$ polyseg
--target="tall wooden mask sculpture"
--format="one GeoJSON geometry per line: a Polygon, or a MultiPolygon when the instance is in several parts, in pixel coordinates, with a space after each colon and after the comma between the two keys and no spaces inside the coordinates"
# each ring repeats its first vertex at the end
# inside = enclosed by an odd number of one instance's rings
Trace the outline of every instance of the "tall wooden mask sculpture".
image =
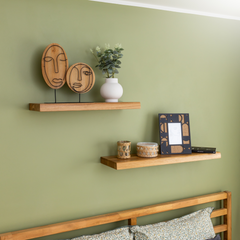
{"type": "Polygon", "coordinates": [[[43,77],[48,86],[53,89],[58,89],[62,87],[65,84],[66,80],[66,73],[68,69],[68,61],[67,56],[64,50],[59,44],[53,43],[49,45],[48,45],[46,49],[44,51],[42,57],[41,65],[43,77]]]}
{"type": "Polygon", "coordinates": [[[94,85],[95,81],[95,76],[94,72],[90,66],[84,63],[76,63],[69,68],[66,75],[67,83],[70,89],[76,93],[80,94],[85,93],[91,90],[94,85]]]}

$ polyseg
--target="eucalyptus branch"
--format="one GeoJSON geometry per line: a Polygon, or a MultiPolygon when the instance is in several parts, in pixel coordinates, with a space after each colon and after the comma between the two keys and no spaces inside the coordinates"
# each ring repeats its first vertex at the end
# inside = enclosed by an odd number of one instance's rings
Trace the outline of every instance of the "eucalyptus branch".
{"type": "Polygon", "coordinates": [[[114,79],[115,72],[117,75],[118,71],[117,68],[120,68],[121,61],[119,59],[123,57],[123,54],[120,52],[124,50],[121,45],[122,44],[116,44],[115,48],[111,49],[109,44],[106,44],[105,46],[105,50],[103,51],[102,52],[99,46],[96,47],[97,56],[91,48],[90,50],[98,62],[99,63],[95,66],[98,68],[102,71],[103,74],[106,74],[107,79],[108,78],[113,77],[114,79]]]}
{"type": "Polygon", "coordinates": [[[93,54],[97,61],[98,61],[98,60],[97,56],[93,53],[93,54]]]}

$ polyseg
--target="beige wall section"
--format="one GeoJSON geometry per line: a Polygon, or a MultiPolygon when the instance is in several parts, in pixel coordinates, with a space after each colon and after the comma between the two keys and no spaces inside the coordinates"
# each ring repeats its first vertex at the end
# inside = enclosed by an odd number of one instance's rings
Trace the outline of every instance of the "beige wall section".
{"type": "MultiPolygon", "coordinates": [[[[239,104],[240,74],[239,70],[240,56],[240,22],[234,21],[147,9],[92,2],[85,0],[22,0],[0,1],[1,47],[0,130],[0,147],[0,233],[10,231],[136,207],[225,190],[233,191],[233,239],[237,239],[237,226],[240,215],[239,162],[239,104]],[[99,45],[121,43],[125,49],[122,67],[118,78],[124,89],[124,94],[120,101],[140,101],[143,107],[139,110],[40,113],[28,111],[28,102],[53,102],[53,90],[46,85],[41,74],[41,56],[46,46],[54,42],[60,44],[66,51],[70,65],[82,61],[93,67],[96,75],[96,83],[92,90],[82,97],[82,101],[102,101],[99,90],[104,81],[100,72],[94,67],[96,63],[89,50],[99,45]],[[189,113],[192,145],[216,147],[222,154],[221,160],[217,160],[117,171],[100,164],[100,156],[116,154],[116,141],[121,140],[131,140],[135,152],[137,141],[158,141],[158,128],[157,113],[189,113]]],[[[77,95],[65,86],[58,91],[58,101],[77,101],[77,95]]],[[[144,219],[142,223],[158,220],[153,216],[144,219]]],[[[97,232],[109,227],[91,229],[90,232],[97,232]]],[[[71,233],[68,237],[76,236],[78,233],[71,233]]],[[[170,213],[167,218],[173,217],[170,213]]]]}

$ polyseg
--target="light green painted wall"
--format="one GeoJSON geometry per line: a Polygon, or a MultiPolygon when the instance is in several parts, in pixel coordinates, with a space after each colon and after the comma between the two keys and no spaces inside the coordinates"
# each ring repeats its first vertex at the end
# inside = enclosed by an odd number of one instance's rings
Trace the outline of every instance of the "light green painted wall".
{"type": "MultiPolygon", "coordinates": [[[[236,21],[116,5],[92,2],[85,0],[0,0],[1,52],[0,122],[1,126],[0,177],[0,233],[126,209],[225,190],[233,191],[233,239],[237,239],[238,220],[240,216],[239,161],[239,129],[240,45],[240,22],[236,21]],[[140,101],[142,108],[138,110],[41,113],[28,111],[28,102],[53,102],[53,90],[48,87],[42,78],[40,64],[42,54],[46,46],[54,42],[59,43],[66,51],[70,65],[79,62],[85,62],[93,67],[97,64],[88,50],[99,45],[121,43],[125,49],[122,67],[118,78],[124,89],[124,94],[120,101],[140,101]],[[138,141],[159,141],[157,113],[189,113],[191,131],[192,145],[215,146],[222,154],[222,158],[217,160],[117,171],[100,164],[100,156],[112,155],[116,154],[116,141],[126,139],[133,142],[133,152],[138,141]]],[[[96,83],[93,89],[82,97],[83,101],[103,101],[98,91],[105,80],[96,68],[96,83]]],[[[65,86],[57,92],[59,101],[77,101],[77,96],[65,86]]],[[[121,225],[113,224],[99,228],[90,229],[87,233],[96,232],[121,225]]],[[[140,223],[159,221],[153,216],[140,220],[140,223]]],[[[77,236],[78,233],[74,232],[65,237],[77,236]]],[[[185,214],[188,210],[176,213],[177,215],[185,214]]],[[[175,217],[168,213],[166,218],[175,217]]]]}

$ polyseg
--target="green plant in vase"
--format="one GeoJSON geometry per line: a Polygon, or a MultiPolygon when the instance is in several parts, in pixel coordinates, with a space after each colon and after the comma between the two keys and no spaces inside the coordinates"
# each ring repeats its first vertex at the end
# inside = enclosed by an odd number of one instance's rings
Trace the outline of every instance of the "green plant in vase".
{"type": "Polygon", "coordinates": [[[102,74],[106,76],[106,81],[102,86],[100,90],[100,95],[104,98],[106,102],[118,102],[118,99],[122,96],[123,92],[123,88],[122,87],[118,82],[118,78],[115,78],[115,74],[119,73],[118,70],[120,67],[121,62],[120,60],[123,56],[122,51],[124,50],[121,45],[122,44],[116,44],[114,48],[112,49],[111,49],[109,44],[105,44],[105,50],[101,50],[101,49],[98,45],[96,48],[96,52],[94,52],[91,48],[90,50],[95,57],[98,62],[99,63],[95,66],[98,68],[102,71],[102,74]]]}

